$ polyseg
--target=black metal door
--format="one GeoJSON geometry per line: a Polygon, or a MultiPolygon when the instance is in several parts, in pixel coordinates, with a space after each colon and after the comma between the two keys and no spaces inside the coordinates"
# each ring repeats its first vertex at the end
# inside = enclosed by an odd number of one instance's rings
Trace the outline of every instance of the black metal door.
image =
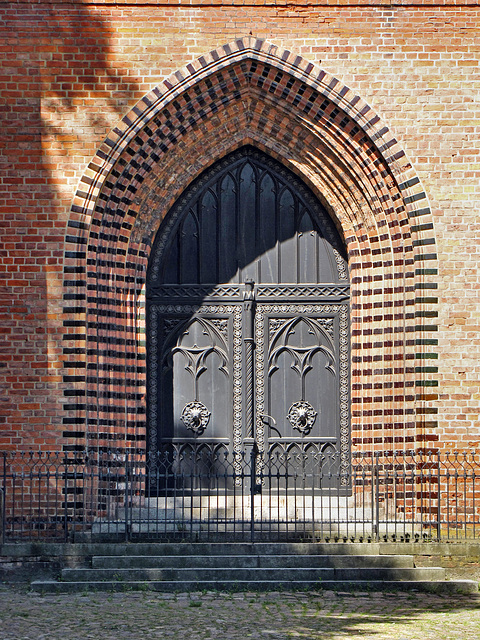
{"type": "Polygon", "coordinates": [[[168,213],[158,233],[150,256],[147,284],[148,430],[150,452],[171,445],[184,448],[204,446],[204,451],[228,451],[240,454],[255,441],[260,451],[306,449],[336,452],[339,467],[349,464],[349,280],[344,249],[333,222],[309,189],[286,168],[252,147],[245,147],[220,161],[196,180],[168,213]]]}

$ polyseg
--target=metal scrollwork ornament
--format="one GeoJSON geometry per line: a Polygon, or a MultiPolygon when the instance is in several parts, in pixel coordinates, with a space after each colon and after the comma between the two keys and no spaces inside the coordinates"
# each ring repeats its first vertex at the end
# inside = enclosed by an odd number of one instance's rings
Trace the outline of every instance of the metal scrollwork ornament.
{"type": "Polygon", "coordinates": [[[287,415],[287,418],[292,425],[293,428],[299,431],[303,435],[308,435],[314,424],[316,419],[317,413],[309,402],[305,401],[299,401],[292,404],[287,415]]]}
{"type": "Polygon", "coordinates": [[[193,431],[195,435],[202,435],[208,424],[211,414],[211,413],[203,403],[199,401],[192,401],[185,405],[180,416],[187,429],[189,429],[193,431]]]}

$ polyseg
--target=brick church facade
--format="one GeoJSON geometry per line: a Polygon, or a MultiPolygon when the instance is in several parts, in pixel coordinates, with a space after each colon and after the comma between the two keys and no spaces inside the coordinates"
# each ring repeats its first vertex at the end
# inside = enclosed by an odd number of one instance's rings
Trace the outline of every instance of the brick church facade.
{"type": "Polygon", "coordinates": [[[219,2],[105,0],[76,2],[11,0],[0,2],[1,126],[0,176],[2,265],[0,449],[39,452],[148,448],[147,387],[146,280],[154,241],[164,218],[191,184],[222,159],[246,147],[256,149],[295,176],[323,206],[344,243],[349,269],[348,435],[351,451],[476,449],[479,439],[480,306],[478,301],[480,228],[477,211],[480,198],[479,130],[479,10],[475,3],[437,0],[413,3],[234,0],[219,2]]]}

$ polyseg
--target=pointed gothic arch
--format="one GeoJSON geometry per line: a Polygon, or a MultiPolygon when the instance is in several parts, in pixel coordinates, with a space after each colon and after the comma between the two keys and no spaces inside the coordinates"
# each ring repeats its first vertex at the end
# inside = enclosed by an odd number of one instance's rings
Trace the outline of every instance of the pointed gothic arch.
{"type": "Polygon", "coordinates": [[[425,435],[421,407],[424,387],[435,384],[434,371],[417,362],[415,345],[431,340],[436,312],[431,301],[416,292],[436,286],[433,223],[420,182],[403,151],[377,115],[341,82],[302,58],[256,38],[244,38],[199,58],[144,97],[109,135],[84,174],[71,211],[64,281],[66,299],[85,300],[83,316],[76,306],[77,325],[84,323],[85,334],[74,336],[83,355],[70,395],[78,397],[76,408],[72,408],[77,434],[83,422],[87,446],[135,445],[141,449],[145,441],[145,277],[150,250],[161,221],[181,193],[207,166],[247,143],[263,151],[301,177],[328,212],[346,242],[352,286],[352,441],[354,446],[413,447],[425,435]]]}

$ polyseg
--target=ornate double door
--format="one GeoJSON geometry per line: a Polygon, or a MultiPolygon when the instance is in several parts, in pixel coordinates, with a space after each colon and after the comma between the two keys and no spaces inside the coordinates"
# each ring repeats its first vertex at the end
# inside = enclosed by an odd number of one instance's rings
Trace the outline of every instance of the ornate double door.
{"type": "Polygon", "coordinates": [[[255,443],[262,455],[278,450],[327,451],[337,459],[339,469],[348,463],[349,441],[349,281],[344,249],[332,220],[306,186],[284,167],[257,150],[247,146],[217,163],[194,182],[166,217],[158,233],[151,253],[147,283],[148,439],[150,451],[164,450],[165,446],[194,447],[241,454],[255,443]]]}

